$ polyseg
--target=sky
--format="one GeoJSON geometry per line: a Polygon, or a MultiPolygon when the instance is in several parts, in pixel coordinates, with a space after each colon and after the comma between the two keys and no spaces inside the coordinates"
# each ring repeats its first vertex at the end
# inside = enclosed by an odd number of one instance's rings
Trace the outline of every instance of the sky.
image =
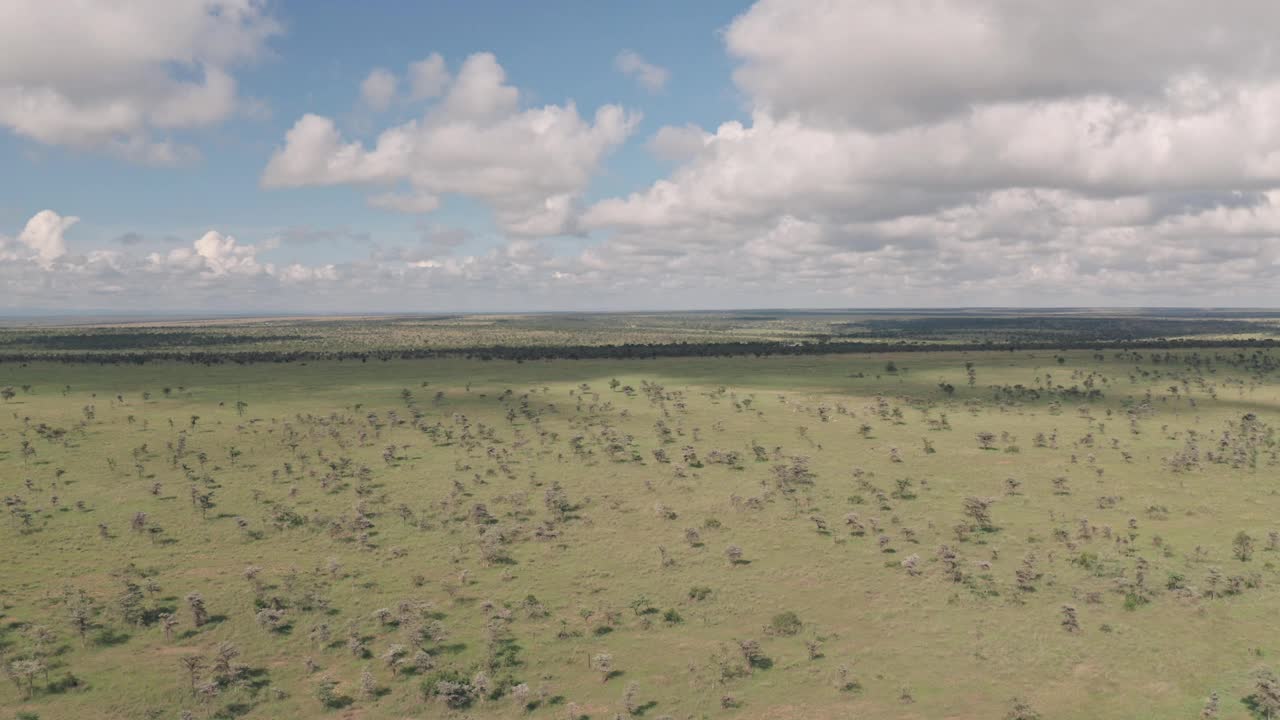
{"type": "Polygon", "coordinates": [[[1280,19],[1280,3],[1264,0],[880,0],[417,2],[382,0],[3,0],[0,20],[0,311],[315,313],[963,306],[1280,306],[1280,19]]]}

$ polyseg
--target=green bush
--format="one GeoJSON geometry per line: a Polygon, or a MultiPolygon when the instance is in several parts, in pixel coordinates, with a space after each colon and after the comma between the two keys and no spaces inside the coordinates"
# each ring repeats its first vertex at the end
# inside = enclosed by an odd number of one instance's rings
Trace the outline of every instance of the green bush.
{"type": "Polygon", "coordinates": [[[775,615],[772,619],[769,627],[773,634],[779,635],[790,636],[798,634],[802,628],[803,624],[799,617],[795,612],[788,611],[775,615]]]}

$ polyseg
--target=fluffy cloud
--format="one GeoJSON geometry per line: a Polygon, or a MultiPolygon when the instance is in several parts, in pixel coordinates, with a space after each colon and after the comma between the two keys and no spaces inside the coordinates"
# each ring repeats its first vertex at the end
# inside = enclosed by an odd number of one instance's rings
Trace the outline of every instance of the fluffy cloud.
{"type": "Polygon", "coordinates": [[[1053,0],[953,0],[924,3],[761,0],[725,30],[726,50],[740,62],[733,78],[750,103],[750,122],[726,122],[710,133],[690,126],[661,128],[648,145],[657,156],[680,163],[669,175],[627,196],[603,199],[585,210],[579,225],[607,238],[581,258],[596,274],[618,267],[677,290],[705,279],[742,295],[814,303],[898,305],[1095,301],[1158,297],[1177,303],[1223,297],[1275,303],[1280,171],[1280,44],[1264,28],[1280,19],[1280,5],[1237,0],[1224,13],[1194,2],[1064,3],[1053,0]]]}
{"type": "Polygon", "coordinates": [[[1280,183],[1280,125],[1269,120],[1280,111],[1280,84],[1244,89],[1211,103],[1199,103],[1180,95],[1168,96],[1159,110],[1105,98],[974,107],[965,117],[876,134],[857,128],[834,129],[811,125],[794,116],[779,120],[762,111],[755,114],[751,126],[728,122],[699,143],[686,129],[664,129],[653,142],[697,154],[670,177],[626,198],[603,200],[584,217],[586,226],[666,226],[729,217],[747,220],[786,213],[864,216],[904,209],[917,210],[964,196],[1015,187],[1049,187],[1109,195],[1153,191],[1266,188],[1280,183]]]}
{"type": "Polygon", "coordinates": [[[137,0],[122,3],[78,2],[73,11],[61,3],[17,0],[0,4],[0,47],[4,47],[4,62],[0,64],[0,126],[41,143],[107,151],[137,161],[159,164],[179,163],[195,154],[191,148],[156,138],[156,134],[208,126],[223,121],[237,110],[240,102],[230,68],[256,57],[279,25],[266,13],[262,0],[137,0]]]}
{"type": "Polygon", "coordinates": [[[239,244],[235,238],[211,230],[204,234],[189,247],[178,247],[165,254],[153,253],[148,256],[149,268],[156,272],[172,272],[197,274],[206,279],[218,278],[229,275],[242,275],[249,276],[275,273],[273,266],[260,264],[257,259],[257,246],[239,244]]]}
{"type": "Polygon", "coordinates": [[[372,109],[378,111],[384,111],[389,107],[397,92],[398,80],[390,71],[380,68],[372,70],[361,85],[361,97],[363,102],[372,109]]]}
{"type": "Polygon", "coordinates": [[[47,268],[56,260],[66,254],[67,250],[63,234],[80,219],[76,217],[63,217],[50,210],[43,210],[31,218],[17,238],[18,242],[30,249],[34,253],[36,261],[43,267],[47,268]]]}
{"type": "Polygon", "coordinates": [[[663,126],[649,141],[647,147],[653,154],[662,159],[670,161],[687,161],[697,156],[705,147],[712,136],[694,125],[687,125],[683,127],[663,126]]]}
{"type": "MultiPolygon", "coordinates": [[[[400,75],[380,70],[361,92],[368,107],[422,108],[417,119],[382,130],[371,142],[344,136],[333,119],[311,114],[298,118],[262,173],[264,187],[359,186],[373,207],[426,215],[460,194],[491,207],[504,237],[478,237],[418,220],[421,241],[400,245],[373,238],[331,243],[332,264],[270,263],[272,243],[249,244],[215,232],[150,255],[126,243],[79,255],[61,239],[72,219],[50,216],[0,243],[0,277],[9,303],[85,305],[98,293],[149,308],[158,297],[183,297],[191,307],[245,308],[269,296],[276,306],[322,310],[630,308],[808,306],[1276,304],[1280,275],[1280,46],[1268,30],[1280,23],[1280,4],[1240,0],[1210,6],[1185,0],[1083,0],[759,1],[722,34],[745,106],[741,118],[706,127],[662,127],[647,140],[648,150],[668,163],[659,178],[622,195],[585,203],[586,191],[606,156],[633,133],[637,116],[610,104],[585,118],[571,102],[531,107],[492,55],[474,55],[452,71],[438,54],[412,64],[400,75]],[[573,231],[581,237],[539,240],[573,231]]],[[[111,130],[107,135],[121,153],[173,155],[182,148],[111,130]]],[[[196,101],[148,117],[141,127],[153,130],[202,122],[196,101]]],[[[223,73],[262,42],[201,56],[223,73]]],[[[89,126],[117,122],[105,112],[80,119],[89,126]]],[[[285,233],[278,254],[298,252],[285,233]]],[[[624,65],[643,80],[643,59],[624,65]]]]}
{"type": "Polygon", "coordinates": [[[450,82],[451,77],[448,71],[443,57],[436,52],[424,59],[410,64],[408,72],[408,76],[411,92],[411,99],[420,100],[439,97],[450,82]]]}
{"type": "Polygon", "coordinates": [[[624,74],[636,80],[643,88],[652,93],[659,92],[664,89],[670,73],[664,68],[648,63],[636,52],[629,50],[624,50],[615,57],[615,67],[624,74]]]}
{"type": "MultiPolygon", "coordinates": [[[[507,84],[504,70],[490,53],[471,55],[450,81],[442,97],[419,119],[383,131],[371,148],[343,138],[332,119],[310,114],[299,119],[264,169],[262,184],[269,188],[348,184],[401,185],[408,189],[377,193],[369,199],[374,206],[408,212],[428,212],[438,207],[441,195],[458,194],[478,198],[493,208],[500,226],[516,235],[551,235],[573,231],[579,198],[606,154],[628,137],[639,118],[615,105],[600,107],[591,122],[581,117],[573,103],[521,109],[519,90],[507,84]]],[[[428,93],[416,75],[412,82],[415,94],[428,93]]]]}
{"type": "Polygon", "coordinates": [[[304,231],[284,230],[281,241],[245,243],[215,230],[163,253],[117,243],[87,252],[64,251],[54,239],[71,222],[52,213],[35,217],[25,240],[0,236],[0,281],[7,289],[0,306],[86,308],[107,302],[120,309],[153,310],[157,307],[221,310],[274,308],[337,311],[432,309],[488,310],[578,308],[605,309],[827,305],[842,306],[1054,303],[1059,304],[1175,304],[1189,297],[1206,304],[1266,304],[1280,284],[1280,191],[1227,197],[1205,206],[1139,196],[1099,198],[1061,190],[1009,189],[936,211],[848,222],[819,221],[788,214],[755,224],[711,223],[663,229],[657,242],[649,230],[625,231],[573,254],[557,252],[542,240],[518,239],[479,251],[468,232],[424,224],[419,242],[387,245],[348,230],[305,230],[305,235],[352,237],[368,256],[321,264],[266,262],[262,255],[304,231]],[[51,246],[59,255],[50,263],[39,252],[51,246]]]}
{"type": "Polygon", "coordinates": [[[741,62],[734,79],[757,106],[777,115],[800,114],[809,119],[883,127],[912,124],[966,111],[971,105],[1101,95],[1132,100],[1159,98],[1168,84],[1188,75],[1204,75],[1212,85],[1271,78],[1280,67],[1271,30],[1280,20],[1280,5],[1260,0],[1225,0],[1211,8],[1196,0],[1135,0],[1119,3],[1102,0],[947,0],[928,2],[815,0],[801,3],[778,0],[761,0],[729,26],[724,36],[729,53],[741,62]]]}
{"type": "Polygon", "coordinates": [[[1280,282],[1280,196],[1269,192],[1253,206],[1228,208],[1217,206],[1162,216],[1151,198],[1134,196],[1106,199],[1053,190],[1009,189],[933,211],[855,222],[817,220],[788,215],[745,223],[698,223],[683,227],[624,230],[580,257],[582,271],[639,294],[659,287],[670,308],[713,292],[719,306],[820,305],[851,306],[922,306],[992,304],[1077,304],[1081,305],[1186,304],[1270,305],[1280,282]]]}
{"type": "MultiPolygon", "coordinates": [[[[247,310],[268,307],[307,307],[318,286],[344,292],[345,273],[353,272],[350,265],[289,263],[281,266],[261,260],[261,254],[281,245],[277,238],[255,244],[243,243],[231,236],[213,230],[166,252],[146,252],[144,241],[129,243],[111,242],[108,247],[80,252],[68,249],[61,235],[78,220],[46,210],[35,215],[15,238],[0,234],[0,283],[7,289],[0,301],[0,308],[20,309],[32,307],[82,309],[107,306],[153,313],[159,308],[201,310],[247,310]]],[[[368,271],[351,281],[355,288],[377,281],[368,271]]],[[[285,238],[307,232],[294,229],[283,232],[285,238]]],[[[339,230],[328,234],[347,236],[350,232],[339,230]]],[[[341,299],[327,309],[341,309],[341,299]]]]}

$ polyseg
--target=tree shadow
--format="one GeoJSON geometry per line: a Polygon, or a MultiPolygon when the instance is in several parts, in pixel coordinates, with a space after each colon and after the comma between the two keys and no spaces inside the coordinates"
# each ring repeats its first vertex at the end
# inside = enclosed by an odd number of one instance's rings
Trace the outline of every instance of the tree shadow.
{"type": "Polygon", "coordinates": [[[159,621],[161,615],[166,614],[171,614],[176,613],[176,606],[170,605],[158,605],[143,612],[142,623],[147,626],[153,625],[159,621]]]}
{"type": "Polygon", "coordinates": [[[74,689],[85,689],[86,687],[82,680],[73,674],[69,672],[47,684],[46,691],[52,694],[61,694],[74,689]]]}
{"type": "Polygon", "coordinates": [[[353,704],[355,700],[351,697],[346,695],[341,695],[331,699],[326,703],[326,707],[333,709],[343,709],[353,704]]]}
{"type": "Polygon", "coordinates": [[[1274,715],[1274,709],[1264,705],[1260,698],[1255,694],[1251,694],[1240,701],[1247,709],[1252,717],[1258,720],[1270,720],[1274,715]]]}
{"type": "Polygon", "coordinates": [[[121,645],[131,639],[131,635],[127,633],[121,632],[113,628],[103,628],[95,637],[93,641],[95,645],[103,647],[109,647],[121,645]]]}
{"type": "Polygon", "coordinates": [[[256,707],[257,703],[234,702],[225,706],[211,716],[216,720],[229,720],[247,715],[256,707]]]}
{"type": "Polygon", "coordinates": [[[248,668],[242,671],[241,678],[248,681],[247,686],[255,698],[260,691],[270,685],[269,673],[267,669],[262,667],[248,668]]]}

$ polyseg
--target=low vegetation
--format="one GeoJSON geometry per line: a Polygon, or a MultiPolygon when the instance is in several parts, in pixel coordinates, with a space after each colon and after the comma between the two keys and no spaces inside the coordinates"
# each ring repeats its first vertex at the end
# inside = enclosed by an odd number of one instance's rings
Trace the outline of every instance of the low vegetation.
{"type": "Polygon", "coordinates": [[[144,364],[87,364],[30,359],[0,363],[0,492],[4,505],[0,567],[0,718],[687,718],[691,717],[920,718],[1272,717],[1280,712],[1280,651],[1273,628],[1280,605],[1280,437],[1280,352],[1263,348],[1143,349],[1101,349],[518,362],[457,357],[200,366],[151,358],[144,364]]]}

